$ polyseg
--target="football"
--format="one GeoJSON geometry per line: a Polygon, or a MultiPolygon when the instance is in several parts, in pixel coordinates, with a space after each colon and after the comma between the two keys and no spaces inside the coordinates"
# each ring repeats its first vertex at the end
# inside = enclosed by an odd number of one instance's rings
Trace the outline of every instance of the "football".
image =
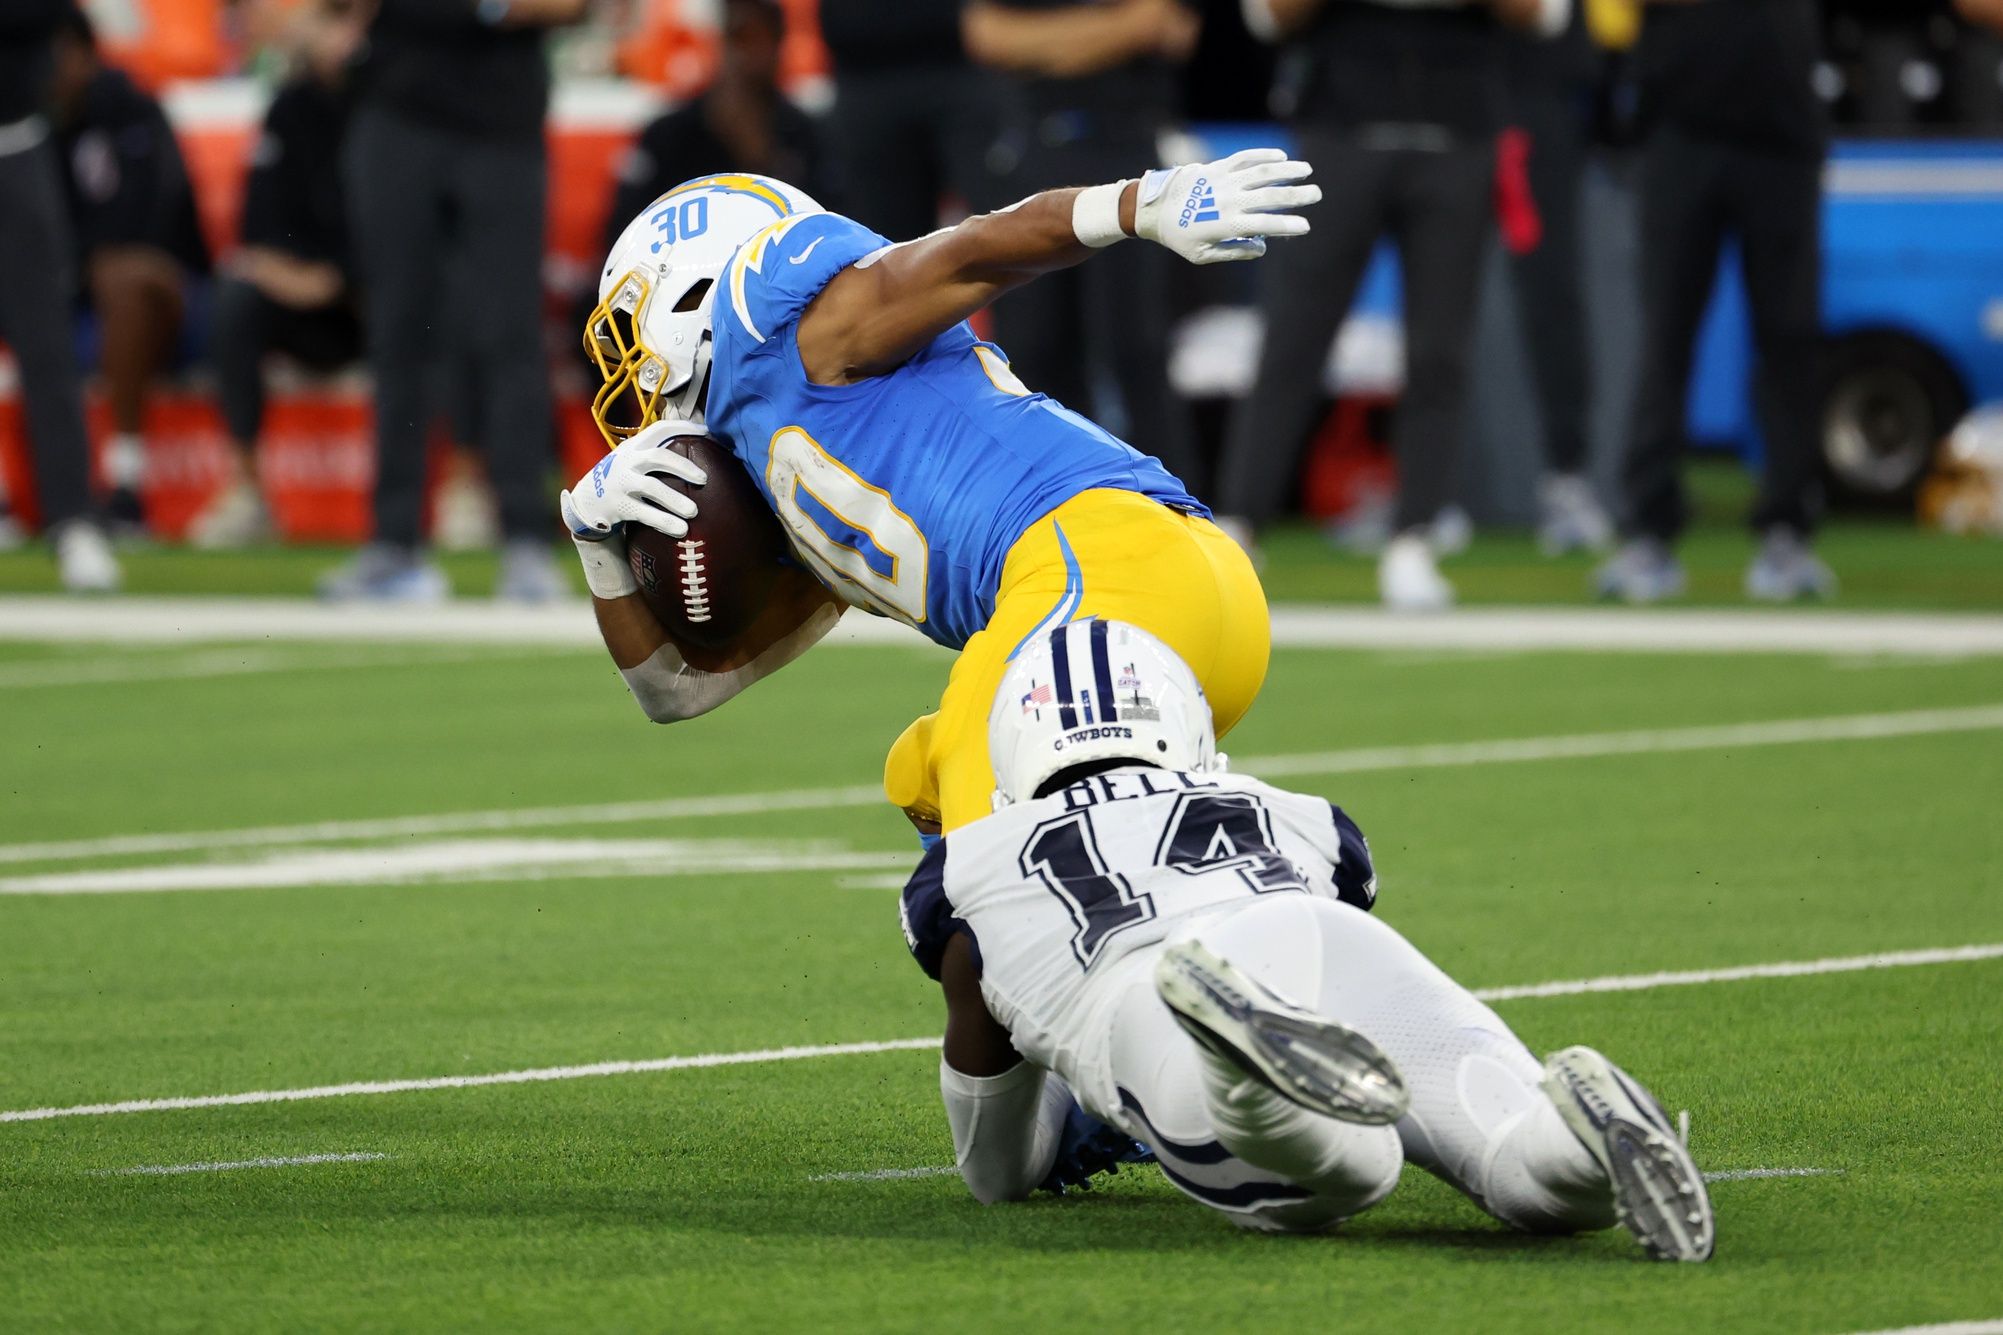
{"type": "Polygon", "coordinates": [[[657,620],[677,641],[710,649],[728,648],[760,617],[787,569],[788,546],[784,533],[745,468],[727,448],[708,437],[689,435],[675,438],[665,447],[690,459],[704,470],[708,482],[696,488],[667,477],[668,485],[685,490],[699,509],[682,538],[636,524],[627,529],[628,558],[642,595],[657,620]]]}

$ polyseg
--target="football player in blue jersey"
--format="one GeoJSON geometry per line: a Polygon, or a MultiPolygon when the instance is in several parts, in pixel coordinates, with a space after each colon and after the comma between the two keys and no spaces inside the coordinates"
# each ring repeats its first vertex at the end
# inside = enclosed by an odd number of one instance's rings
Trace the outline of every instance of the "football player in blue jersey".
{"type": "MultiPolygon", "coordinates": [[[[1216,162],[1152,171],[1137,180],[1048,192],[899,245],[778,181],[744,174],[698,178],[664,194],[626,228],[604,266],[585,341],[604,378],[593,411],[614,452],[561,500],[585,568],[605,642],[638,702],[655,721],[683,720],[714,708],[812,646],[848,605],[898,620],[961,652],[938,710],[909,726],[886,760],[885,793],[925,832],[956,828],[989,813],[994,789],[984,720],[1009,659],[1039,631],[1083,617],[1112,617],[1144,627],[1170,645],[1203,682],[1222,734],[1251,706],[1267,671],[1270,621],[1261,585],[1245,554],[1212,523],[1208,510],[1153,459],[1018,381],[1000,348],[977,338],[965,320],[1006,291],[1132,238],[1163,245],[1194,264],[1255,259],[1272,239],[1308,231],[1298,211],[1320,198],[1306,164],[1257,148],[1216,162]],[[718,658],[674,642],[637,595],[620,535],[629,522],[681,537],[697,503],[667,480],[700,486],[701,470],[663,446],[689,432],[707,432],[743,460],[812,576],[775,601],[737,650],[718,658]]],[[[1085,683],[1087,711],[1112,685],[1085,683]]]]}

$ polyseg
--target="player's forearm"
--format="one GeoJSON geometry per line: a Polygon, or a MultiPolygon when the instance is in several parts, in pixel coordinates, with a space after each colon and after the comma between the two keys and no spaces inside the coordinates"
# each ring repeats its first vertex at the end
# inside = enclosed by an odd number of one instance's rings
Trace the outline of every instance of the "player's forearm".
{"type": "Polygon", "coordinates": [[[652,614],[639,594],[633,593],[615,598],[593,597],[594,612],[601,637],[615,665],[623,672],[639,667],[671,641],[666,631],[652,614]]]}
{"type": "Polygon", "coordinates": [[[680,644],[657,621],[638,594],[615,600],[594,599],[601,632],[634,700],[651,721],[664,724],[685,721],[706,714],[797,659],[827,634],[842,614],[842,605],[831,598],[815,599],[802,614],[785,608],[770,616],[731,650],[718,652],[680,644]],[[653,647],[635,662],[631,657],[651,643],[653,647]]]}
{"type": "MultiPolygon", "coordinates": [[[[1078,188],[1042,192],[1001,211],[970,218],[956,226],[895,247],[843,273],[808,310],[800,323],[798,344],[811,379],[824,384],[849,383],[892,370],[939,334],[979,311],[1001,295],[1040,276],[1081,262],[1094,253],[1080,238],[1073,221],[1078,188]]],[[[1133,231],[1136,187],[1128,182],[1119,201],[1120,226],[1129,234],[1133,231]]]]}
{"type": "Polygon", "coordinates": [[[999,1076],[977,1077],[963,1074],[942,1059],[939,1078],[955,1148],[956,1164],[972,1195],[983,1204],[1026,1199],[1049,1175],[1059,1153],[1065,1121],[1074,1100],[1064,1081],[1025,1061],[999,1076]]]}
{"type": "MultiPolygon", "coordinates": [[[[939,260],[957,282],[988,293],[984,301],[1042,275],[1080,263],[1095,252],[1079,238],[1074,212],[1083,188],[1063,188],[1040,192],[1005,210],[974,217],[939,235],[939,260]]],[[[1134,233],[1137,183],[1123,182],[1118,205],[1119,228],[1130,237],[1134,233]]]]}

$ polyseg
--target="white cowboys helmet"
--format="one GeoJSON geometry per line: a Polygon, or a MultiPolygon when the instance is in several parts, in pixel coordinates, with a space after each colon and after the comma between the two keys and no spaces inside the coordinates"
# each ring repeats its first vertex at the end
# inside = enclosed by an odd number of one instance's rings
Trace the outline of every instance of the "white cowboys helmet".
{"type": "Polygon", "coordinates": [[[612,248],[600,275],[597,304],[586,325],[584,344],[604,380],[592,404],[593,417],[610,447],[664,417],[702,423],[712,347],[711,313],[727,265],[740,246],[781,219],[824,210],[801,190],[770,178],[743,173],[700,177],[665,192],[629,223],[612,248]],[[618,406],[630,390],[632,405],[618,406]]]}
{"type": "Polygon", "coordinates": [[[1223,767],[1217,752],[1212,715],[1202,689],[1190,669],[1162,640],[1126,622],[1091,619],[1059,626],[1028,641],[1013,660],[998,691],[989,719],[990,756],[997,783],[996,807],[1031,800],[1042,785],[1062,771],[1084,764],[1126,759],[1180,772],[1210,772],[1223,767]]]}

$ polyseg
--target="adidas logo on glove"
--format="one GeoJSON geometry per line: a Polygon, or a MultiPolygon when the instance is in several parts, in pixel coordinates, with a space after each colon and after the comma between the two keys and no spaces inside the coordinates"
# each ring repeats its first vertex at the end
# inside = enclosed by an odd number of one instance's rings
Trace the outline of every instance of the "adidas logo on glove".
{"type": "Polygon", "coordinates": [[[1219,217],[1214,188],[1209,183],[1207,177],[1197,177],[1181,211],[1178,223],[1179,227],[1186,228],[1193,222],[1215,222],[1219,217]]]}

